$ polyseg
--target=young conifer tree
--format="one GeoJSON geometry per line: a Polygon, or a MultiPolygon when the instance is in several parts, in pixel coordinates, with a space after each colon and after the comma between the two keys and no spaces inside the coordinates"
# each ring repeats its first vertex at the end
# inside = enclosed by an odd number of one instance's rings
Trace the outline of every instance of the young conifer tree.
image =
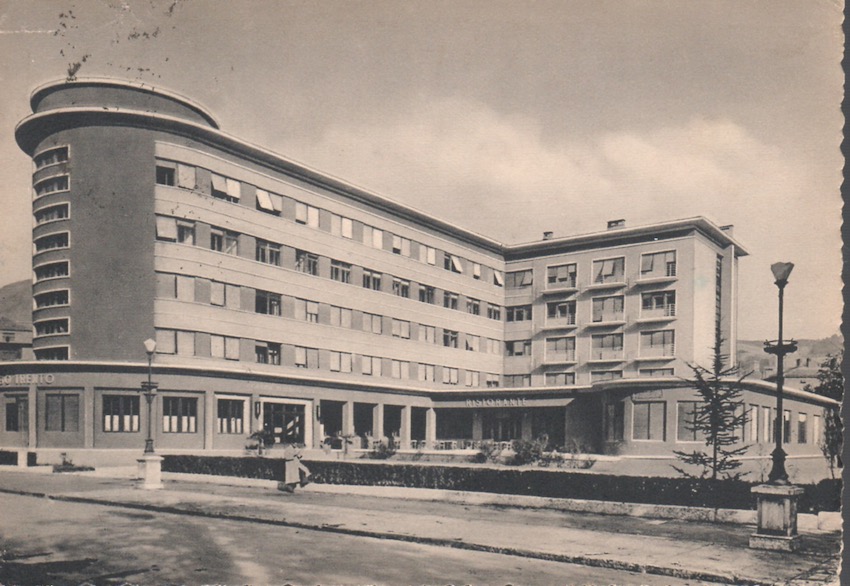
{"type": "Polygon", "coordinates": [[[718,333],[715,338],[711,369],[689,363],[693,377],[686,382],[701,396],[692,415],[685,423],[686,429],[695,433],[698,439],[704,439],[706,449],[690,452],[674,451],[675,455],[683,464],[698,467],[699,472],[695,473],[673,465],[675,470],[684,476],[693,478],[730,479],[736,480],[747,474],[738,471],[742,464],[740,457],[744,455],[748,446],[733,447],[742,439],[742,433],[747,417],[742,398],[742,382],[747,375],[740,376],[738,366],[727,366],[728,358],[722,351],[723,338],[718,333]]]}

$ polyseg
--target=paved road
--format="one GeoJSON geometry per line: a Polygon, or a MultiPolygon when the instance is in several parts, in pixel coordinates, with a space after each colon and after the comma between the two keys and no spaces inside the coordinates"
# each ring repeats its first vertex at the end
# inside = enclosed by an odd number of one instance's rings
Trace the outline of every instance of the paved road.
{"type": "Polygon", "coordinates": [[[213,584],[643,584],[652,585],[689,583],[671,578],[472,551],[252,523],[127,509],[119,507],[59,501],[36,497],[0,494],[0,509],[3,513],[0,543],[5,561],[0,567],[0,583],[39,584],[213,584]]]}

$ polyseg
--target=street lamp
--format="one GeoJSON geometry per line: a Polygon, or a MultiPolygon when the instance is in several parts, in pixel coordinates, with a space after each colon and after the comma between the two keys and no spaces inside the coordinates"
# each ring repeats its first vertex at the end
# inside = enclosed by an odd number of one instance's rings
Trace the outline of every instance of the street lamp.
{"type": "Polygon", "coordinates": [[[776,396],[775,440],[776,447],[772,454],[773,465],[768,477],[768,483],[780,485],[789,485],[789,479],[785,467],[786,455],[782,447],[784,431],[783,391],[784,376],[783,363],[784,355],[797,351],[797,343],[793,340],[783,341],[783,313],[784,289],[787,284],[789,276],[794,266],[792,262],[784,263],[774,263],[771,267],[779,292],[778,319],[778,340],[764,342],[765,352],[776,355],[777,361],[776,383],[777,387],[776,396]]]}
{"type": "Polygon", "coordinates": [[[152,405],[158,387],[158,383],[152,382],[152,361],[156,348],[156,342],[152,339],[146,339],[144,345],[148,359],[148,379],[140,384],[145,397],[147,405],[147,434],[144,452],[146,454],[154,454],[154,443],[152,435],[152,405]]]}

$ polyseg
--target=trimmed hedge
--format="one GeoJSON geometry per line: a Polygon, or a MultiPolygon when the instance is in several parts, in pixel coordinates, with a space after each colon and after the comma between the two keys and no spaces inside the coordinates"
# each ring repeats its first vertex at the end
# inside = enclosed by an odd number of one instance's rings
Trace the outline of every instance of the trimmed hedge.
{"type": "MultiPolygon", "coordinates": [[[[376,486],[412,487],[534,496],[682,506],[753,510],[757,503],[750,489],[760,483],[738,481],[716,481],[679,478],[622,476],[547,470],[403,464],[377,462],[307,461],[316,483],[376,486]]],[[[178,455],[165,455],[163,463],[163,471],[281,480],[283,472],[283,460],[253,457],[222,457],[178,455]]],[[[839,480],[823,480],[817,484],[802,485],[805,491],[798,503],[799,513],[840,510],[841,485],[839,480]]]]}

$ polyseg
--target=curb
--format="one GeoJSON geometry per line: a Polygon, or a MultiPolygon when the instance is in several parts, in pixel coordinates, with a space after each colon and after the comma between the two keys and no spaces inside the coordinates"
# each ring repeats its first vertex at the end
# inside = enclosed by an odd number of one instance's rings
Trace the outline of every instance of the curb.
{"type": "Polygon", "coordinates": [[[759,586],[766,583],[730,574],[722,574],[600,558],[594,558],[580,555],[552,554],[527,550],[484,545],[440,538],[422,537],[348,528],[325,524],[318,525],[244,515],[184,509],[178,507],[125,502],[77,496],[50,495],[39,492],[0,488],[0,493],[49,499],[54,501],[89,504],[213,519],[220,519],[310,530],[353,536],[405,542],[514,556],[524,558],[573,564],[664,576],[696,581],[735,584],[741,586],[759,586]]]}

